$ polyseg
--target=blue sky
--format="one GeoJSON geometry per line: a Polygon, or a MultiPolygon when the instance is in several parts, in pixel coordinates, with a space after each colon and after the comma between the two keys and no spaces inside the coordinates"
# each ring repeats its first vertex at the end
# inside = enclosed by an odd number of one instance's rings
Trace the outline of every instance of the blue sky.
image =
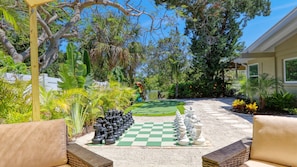
{"type": "Polygon", "coordinates": [[[271,13],[269,16],[265,17],[257,17],[249,22],[243,31],[243,35],[241,39],[241,41],[245,41],[245,46],[248,47],[273,26],[285,16],[292,10],[296,7],[297,7],[297,0],[271,0],[271,13]]]}
{"type": "MultiPolygon", "coordinates": [[[[243,36],[239,40],[245,42],[245,47],[248,47],[273,26],[292,10],[296,7],[297,7],[297,0],[270,0],[271,4],[271,13],[268,17],[259,16],[248,22],[247,26],[245,27],[243,31],[243,36]]],[[[153,11],[156,13],[158,13],[157,16],[161,17],[165,14],[172,14],[172,12],[165,11],[163,7],[158,7],[159,11],[155,11],[157,10],[153,7],[154,5],[154,0],[142,0],[141,5],[141,9],[142,9],[149,12],[153,11]]],[[[148,17],[144,16],[142,16],[141,20],[143,28],[144,27],[149,27],[151,23],[151,21],[148,17]]],[[[147,34],[151,37],[148,38],[158,38],[165,34],[163,34],[159,32],[155,32],[154,34],[147,34]]],[[[176,23],[179,27],[179,29],[183,32],[184,23],[185,22],[179,19],[176,23]]],[[[166,34],[166,29],[162,32],[166,34]]],[[[175,18],[173,17],[171,16],[171,19],[175,18]]]]}

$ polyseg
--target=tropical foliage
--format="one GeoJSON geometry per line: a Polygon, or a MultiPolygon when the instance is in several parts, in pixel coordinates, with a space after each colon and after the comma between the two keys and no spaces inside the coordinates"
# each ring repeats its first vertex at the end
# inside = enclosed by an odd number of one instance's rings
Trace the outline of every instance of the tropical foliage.
{"type": "Polygon", "coordinates": [[[296,107],[296,98],[294,94],[288,92],[282,91],[278,91],[280,92],[275,92],[272,94],[266,97],[266,106],[269,108],[271,108],[279,110],[292,109],[292,108],[296,107]]]}
{"type": "Polygon", "coordinates": [[[203,96],[223,96],[226,90],[226,85],[224,79],[224,69],[229,66],[231,60],[238,56],[238,54],[243,48],[244,44],[238,41],[242,34],[242,30],[246,25],[247,22],[255,17],[260,15],[267,16],[270,12],[270,4],[269,0],[261,0],[255,1],[245,0],[233,1],[235,0],[215,1],[199,1],[177,0],[155,0],[157,5],[165,5],[167,9],[174,9],[180,16],[186,20],[185,34],[191,39],[191,51],[193,55],[192,64],[192,69],[189,73],[187,79],[192,81],[196,84],[202,83],[204,89],[207,89],[209,93],[203,96]]]}
{"type": "Polygon", "coordinates": [[[188,48],[186,37],[179,33],[176,27],[176,29],[170,31],[169,36],[164,38],[160,38],[156,44],[152,43],[149,43],[145,50],[146,55],[146,59],[142,66],[141,70],[146,76],[144,77],[139,74],[140,80],[144,80],[146,84],[147,89],[154,90],[159,90],[166,91],[171,90],[173,98],[182,97],[184,96],[179,96],[179,85],[184,79],[187,71],[189,67],[189,60],[191,55],[188,48]],[[172,86],[172,90],[167,88],[171,88],[172,86]]]}
{"type": "Polygon", "coordinates": [[[143,58],[143,48],[141,43],[137,42],[137,40],[141,31],[139,26],[134,24],[129,20],[127,16],[119,15],[114,12],[110,12],[107,14],[103,15],[97,11],[93,11],[91,20],[88,23],[83,33],[85,37],[82,43],[82,47],[89,49],[91,52],[91,58],[93,66],[94,74],[94,78],[97,80],[105,81],[111,73],[117,73],[118,76],[122,75],[123,76],[120,81],[128,83],[129,85],[133,85],[135,71],[139,64],[143,58]]]}
{"type": "Polygon", "coordinates": [[[26,122],[31,121],[32,111],[31,97],[29,89],[28,89],[30,84],[29,82],[18,80],[16,77],[14,83],[9,82],[2,78],[0,80],[0,123],[9,123],[26,122]]]}
{"type": "Polygon", "coordinates": [[[274,92],[274,90],[282,91],[283,89],[283,85],[281,81],[276,79],[276,78],[271,77],[266,73],[262,73],[264,74],[260,74],[258,78],[253,78],[243,79],[243,81],[241,81],[241,87],[240,92],[247,96],[251,102],[255,101],[256,98],[258,98],[259,104],[260,109],[261,109],[265,108],[266,102],[266,97],[267,97],[274,92]]]}
{"type": "Polygon", "coordinates": [[[87,52],[83,50],[82,53],[78,51],[77,50],[73,43],[69,43],[67,47],[66,54],[66,62],[60,66],[59,71],[59,75],[62,81],[57,83],[60,89],[66,90],[72,88],[86,88],[92,84],[92,78],[90,68],[90,63],[89,56],[87,52]]]}
{"type": "Polygon", "coordinates": [[[0,51],[0,68],[2,73],[7,72],[19,74],[28,74],[29,72],[29,70],[25,63],[15,63],[12,58],[4,53],[5,52],[0,51]]]}
{"type": "MultiPolygon", "coordinates": [[[[136,7],[134,7],[134,4],[128,1],[118,2],[107,0],[109,1],[82,1],[78,3],[75,1],[59,1],[48,3],[39,7],[37,11],[37,17],[39,25],[38,41],[38,45],[40,52],[40,67],[42,71],[57,59],[60,46],[62,40],[72,40],[78,42],[84,38],[79,35],[83,28],[85,28],[89,17],[85,17],[85,14],[90,15],[91,12],[95,13],[95,11],[104,13],[108,11],[119,11],[122,15],[138,17],[145,14],[150,16],[148,13],[144,12],[136,7]],[[111,8],[106,8],[106,6],[111,8]]],[[[28,30],[28,12],[23,12],[28,10],[25,1],[20,1],[0,0],[0,15],[5,17],[6,22],[0,22],[0,39],[1,45],[14,60],[16,62],[25,62],[29,57],[29,31],[22,32],[22,34],[13,32],[16,28],[15,23],[23,23],[22,29],[28,30]],[[20,45],[22,41],[24,41],[23,45],[20,45]],[[15,26],[15,29],[11,28],[15,26]]],[[[111,38],[117,38],[121,36],[114,36],[111,38]]]]}

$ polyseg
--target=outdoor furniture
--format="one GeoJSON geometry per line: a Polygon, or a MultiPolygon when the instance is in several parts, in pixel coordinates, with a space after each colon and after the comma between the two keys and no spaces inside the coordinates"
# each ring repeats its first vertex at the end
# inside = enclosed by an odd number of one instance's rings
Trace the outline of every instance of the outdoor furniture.
{"type": "Polygon", "coordinates": [[[236,142],[232,144],[203,156],[202,158],[203,162],[203,167],[239,167],[278,167],[293,166],[297,166],[297,161],[296,157],[297,153],[297,118],[276,116],[271,116],[258,115],[254,116],[253,131],[253,139],[244,139],[236,142]]]}
{"type": "Polygon", "coordinates": [[[0,167],[52,167],[54,166],[65,167],[113,167],[113,162],[82,147],[74,143],[72,144],[67,143],[67,133],[65,121],[62,118],[57,120],[45,121],[14,124],[0,124],[0,167]]]}

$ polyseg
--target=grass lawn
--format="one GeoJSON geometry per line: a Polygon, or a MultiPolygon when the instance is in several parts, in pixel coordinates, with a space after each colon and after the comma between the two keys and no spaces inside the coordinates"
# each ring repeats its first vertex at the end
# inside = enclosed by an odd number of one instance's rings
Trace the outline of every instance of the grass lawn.
{"type": "Polygon", "coordinates": [[[179,110],[181,114],[183,114],[185,109],[184,108],[184,102],[171,100],[156,100],[152,101],[136,103],[126,109],[125,112],[132,111],[134,117],[135,116],[172,116],[176,114],[177,109],[179,110]]]}

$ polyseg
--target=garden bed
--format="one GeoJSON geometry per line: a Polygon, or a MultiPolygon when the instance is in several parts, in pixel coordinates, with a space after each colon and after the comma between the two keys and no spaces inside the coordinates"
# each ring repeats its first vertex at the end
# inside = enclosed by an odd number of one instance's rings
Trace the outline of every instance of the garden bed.
{"type": "Polygon", "coordinates": [[[249,114],[260,115],[280,115],[278,116],[283,115],[293,115],[287,111],[283,110],[279,110],[267,108],[265,109],[259,110],[254,113],[250,113],[245,110],[244,111],[240,110],[232,109],[230,110],[237,113],[249,114]]]}

